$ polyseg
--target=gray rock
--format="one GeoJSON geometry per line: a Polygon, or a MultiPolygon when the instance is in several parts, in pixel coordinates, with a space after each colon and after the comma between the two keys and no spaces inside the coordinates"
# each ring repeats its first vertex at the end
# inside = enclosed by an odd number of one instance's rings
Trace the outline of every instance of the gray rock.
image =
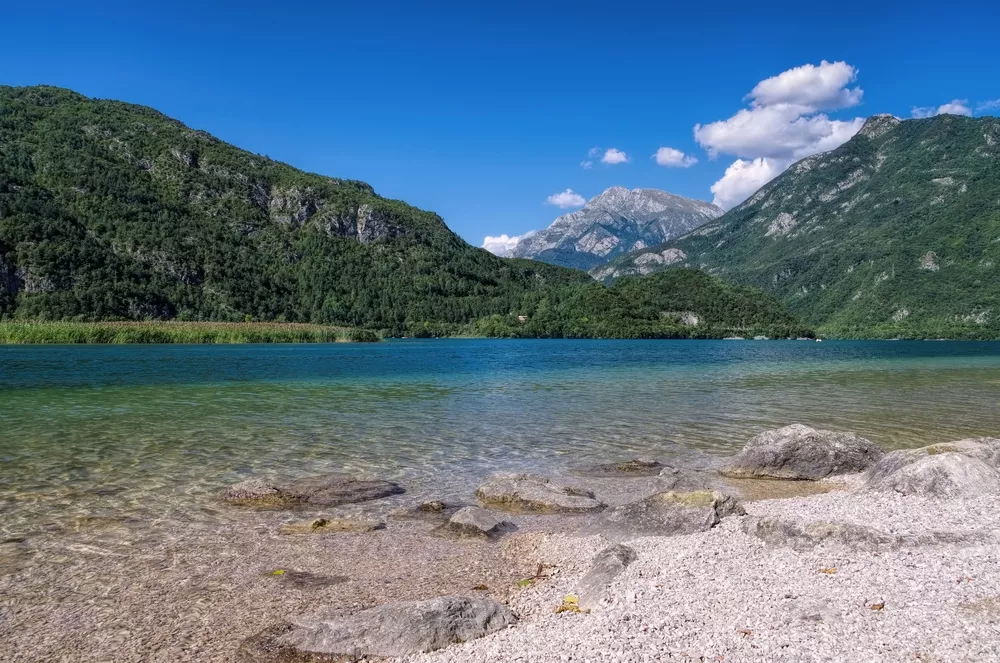
{"type": "Polygon", "coordinates": [[[580,609],[587,610],[593,609],[608,596],[608,586],[619,575],[637,558],[635,551],[627,546],[619,544],[604,549],[595,556],[589,569],[574,588],[573,593],[577,596],[580,609]]]}
{"type": "Polygon", "coordinates": [[[897,547],[898,543],[897,538],[870,527],[839,522],[819,521],[802,523],[780,518],[748,517],[742,520],[741,527],[744,533],[758,538],[770,545],[789,547],[800,552],[810,550],[820,546],[841,547],[853,550],[877,551],[897,547]]]}
{"type": "Polygon", "coordinates": [[[749,440],[741,452],[720,471],[725,476],[736,478],[761,478],[817,480],[830,476],[864,471],[883,457],[883,451],[872,442],[853,433],[821,430],[798,424],[794,424],[783,428],[767,431],[749,440]]]}
{"type": "Polygon", "coordinates": [[[788,547],[800,552],[812,550],[820,547],[844,549],[854,551],[881,552],[926,546],[952,544],[980,545],[995,540],[995,532],[959,532],[929,531],[914,535],[899,535],[889,534],[868,526],[842,522],[824,521],[800,522],[782,518],[762,517],[747,517],[742,520],[741,528],[744,533],[757,537],[769,545],[788,547]]]}
{"type": "Polygon", "coordinates": [[[405,492],[403,488],[394,482],[379,480],[359,480],[343,474],[330,474],[285,482],[269,482],[255,478],[235,484],[222,493],[222,499],[235,504],[266,505],[282,507],[289,507],[305,504],[319,506],[334,506],[377,499],[405,492]]]}
{"type": "Polygon", "coordinates": [[[994,468],[1000,469],[1000,439],[984,437],[965,439],[948,443],[931,445],[919,448],[893,451],[887,454],[867,471],[868,480],[881,480],[904,466],[926,457],[943,453],[959,453],[982,461],[994,468]]]}
{"type": "Polygon", "coordinates": [[[506,510],[548,513],[582,513],[603,509],[605,505],[594,497],[594,493],[583,488],[558,483],[540,475],[525,473],[501,472],[491,476],[476,491],[477,498],[485,504],[506,510]]]}
{"type": "Polygon", "coordinates": [[[584,469],[580,473],[587,476],[602,477],[645,476],[657,476],[665,465],[654,459],[646,458],[637,458],[631,460],[614,463],[602,464],[584,469]]]}
{"type": "Polygon", "coordinates": [[[378,530],[385,529],[385,523],[375,520],[351,518],[347,519],[313,518],[284,524],[279,529],[279,533],[285,535],[347,533],[368,533],[378,530]]]}
{"type": "Polygon", "coordinates": [[[717,475],[713,477],[704,472],[679,468],[672,466],[664,466],[658,475],[665,490],[681,491],[686,492],[712,489],[717,481],[717,475]]]}
{"type": "Polygon", "coordinates": [[[514,528],[513,524],[504,520],[491,511],[475,506],[468,506],[455,513],[439,530],[464,538],[495,538],[514,528]]]}
{"type": "Polygon", "coordinates": [[[689,534],[708,530],[720,523],[722,518],[732,515],[745,515],[745,510],[734,497],[715,491],[676,492],[670,491],[657,494],[644,499],[608,510],[600,519],[596,529],[607,536],[619,539],[642,536],[665,536],[689,534]]]}
{"type": "Polygon", "coordinates": [[[383,605],[348,616],[322,614],[290,620],[294,627],[276,638],[277,647],[307,655],[317,654],[350,657],[398,657],[441,649],[451,644],[469,641],[513,625],[518,620],[508,608],[490,599],[450,596],[421,601],[403,602],[383,605]]]}
{"type": "Polygon", "coordinates": [[[880,472],[868,478],[864,486],[867,490],[941,498],[966,497],[975,497],[1000,493],[1000,472],[983,461],[960,453],[947,452],[927,455],[887,473],[880,472]]]}

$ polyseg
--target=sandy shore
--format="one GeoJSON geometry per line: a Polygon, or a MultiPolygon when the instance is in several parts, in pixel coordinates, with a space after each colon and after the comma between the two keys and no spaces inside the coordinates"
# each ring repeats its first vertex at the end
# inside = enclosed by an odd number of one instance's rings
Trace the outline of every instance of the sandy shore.
{"type": "MultiPolygon", "coordinates": [[[[488,596],[509,605],[521,620],[515,627],[466,644],[412,658],[416,661],[979,661],[1000,659],[1000,552],[995,535],[1000,526],[1000,497],[941,500],[860,492],[851,480],[834,482],[742,482],[747,517],[732,516],[705,533],[629,540],[638,557],[611,585],[609,599],[586,614],[554,612],[609,539],[587,534],[587,516],[510,516],[520,529],[497,542],[451,540],[432,533],[440,521],[386,518],[387,528],[363,534],[279,535],[281,524],[308,514],[233,508],[225,525],[145,522],[139,529],[112,521],[0,543],[0,640],[4,661],[234,661],[240,641],[283,619],[331,607],[346,614],[388,602],[452,594],[488,596]],[[868,550],[834,542],[800,550],[769,544],[743,531],[746,519],[771,516],[802,524],[821,520],[863,525],[913,542],[894,549],[868,550]],[[926,542],[919,536],[943,532],[958,542],[926,542]],[[528,583],[518,582],[533,575],[544,564],[543,577],[528,583]]],[[[657,490],[655,478],[588,480],[608,504],[623,503],[657,490]]],[[[397,509],[407,500],[394,498],[385,505],[397,509]]]]}

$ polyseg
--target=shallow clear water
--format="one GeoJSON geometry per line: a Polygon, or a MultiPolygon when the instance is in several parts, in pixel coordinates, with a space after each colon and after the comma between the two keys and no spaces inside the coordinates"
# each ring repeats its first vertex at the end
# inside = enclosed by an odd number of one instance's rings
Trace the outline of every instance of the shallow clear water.
{"type": "Polygon", "coordinates": [[[414,495],[466,497],[476,481],[492,470],[528,468],[550,472],[641,455],[704,465],[735,451],[755,432],[795,422],[855,431],[890,449],[982,435],[1000,436],[1000,343],[906,342],[515,341],[435,340],[368,345],[0,347],[0,534],[15,535],[39,527],[105,518],[211,523],[219,514],[214,496],[220,488],[251,475],[305,475],[333,470],[401,480],[414,495]]]}

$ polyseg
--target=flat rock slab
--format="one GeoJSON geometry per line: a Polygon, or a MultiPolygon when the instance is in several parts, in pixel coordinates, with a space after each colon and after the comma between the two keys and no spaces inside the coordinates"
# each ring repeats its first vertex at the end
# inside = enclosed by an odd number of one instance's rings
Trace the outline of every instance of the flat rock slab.
{"type": "Polygon", "coordinates": [[[764,478],[802,480],[817,480],[836,475],[862,472],[878,462],[885,453],[874,443],[853,433],[821,430],[798,424],[794,424],[783,428],[767,431],[749,440],[741,452],[727,463],[720,472],[725,476],[735,478],[764,478]]]}
{"type": "Polygon", "coordinates": [[[230,487],[221,494],[223,499],[234,504],[270,506],[288,508],[300,505],[331,506],[368,501],[403,493],[405,490],[395,482],[380,480],[361,480],[342,474],[330,474],[285,482],[272,482],[254,478],[241,482],[230,487]]]}
{"type": "Polygon", "coordinates": [[[516,529],[513,523],[505,520],[495,513],[483,508],[474,506],[467,506],[456,513],[437,530],[441,533],[448,534],[460,538],[474,538],[491,539],[496,538],[509,531],[516,529]]]}
{"type": "Polygon", "coordinates": [[[476,491],[477,498],[486,505],[505,510],[519,512],[554,513],[583,513],[601,510],[605,507],[604,503],[596,499],[593,492],[584,488],[555,482],[544,476],[527,473],[501,472],[491,476],[476,491]]]}
{"type": "Polygon", "coordinates": [[[350,579],[345,576],[333,576],[317,574],[311,572],[286,569],[276,569],[263,574],[268,578],[286,585],[299,589],[304,589],[323,588],[346,582],[350,579]]]}
{"type": "Polygon", "coordinates": [[[466,642],[508,627],[516,623],[517,619],[509,609],[496,601],[484,598],[449,596],[427,600],[387,604],[347,616],[322,614],[290,620],[290,625],[277,625],[245,641],[240,651],[244,661],[256,663],[273,663],[293,661],[354,661],[365,657],[384,658],[399,657],[441,649],[452,644],[466,642]]]}
{"type": "Polygon", "coordinates": [[[367,533],[385,528],[385,523],[380,521],[359,519],[340,519],[314,518],[287,523],[279,528],[279,533],[285,535],[314,534],[359,533],[367,533]]]}
{"type": "Polygon", "coordinates": [[[956,544],[979,545],[990,542],[995,538],[990,532],[955,532],[933,531],[902,535],[890,534],[865,525],[831,521],[818,521],[804,522],[772,517],[756,517],[750,516],[741,520],[742,531],[763,541],[769,545],[791,548],[800,552],[810,551],[820,547],[844,549],[854,551],[880,552],[931,545],[956,544]]]}
{"type": "Polygon", "coordinates": [[[655,459],[643,458],[637,458],[630,460],[614,463],[601,464],[581,469],[577,472],[583,476],[602,477],[626,477],[657,476],[665,466],[655,459]]]}
{"type": "Polygon", "coordinates": [[[734,497],[715,491],[676,492],[670,491],[657,494],[639,501],[613,508],[602,514],[595,526],[598,532],[614,538],[622,539],[646,536],[674,536],[706,531],[720,523],[722,518],[732,515],[745,515],[745,510],[734,497]]]}
{"type": "Polygon", "coordinates": [[[945,452],[924,456],[888,472],[880,471],[868,477],[864,486],[866,490],[939,498],[975,497],[1000,494],[1000,472],[983,461],[961,453],[945,452]]]}
{"type": "Polygon", "coordinates": [[[453,503],[436,500],[432,500],[394,511],[388,516],[395,519],[414,520],[420,520],[439,523],[448,519],[468,504],[453,503]]]}
{"type": "Polygon", "coordinates": [[[608,586],[617,577],[633,562],[638,558],[635,552],[631,547],[619,544],[604,549],[595,556],[588,571],[575,586],[573,593],[577,596],[579,608],[583,610],[592,610],[608,597],[608,586]]]}

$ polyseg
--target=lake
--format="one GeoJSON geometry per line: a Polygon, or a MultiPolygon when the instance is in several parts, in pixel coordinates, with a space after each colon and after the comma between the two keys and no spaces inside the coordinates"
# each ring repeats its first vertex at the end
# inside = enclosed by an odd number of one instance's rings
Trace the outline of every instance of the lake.
{"type": "Polygon", "coordinates": [[[754,433],[795,422],[856,432],[890,449],[1000,433],[1000,342],[833,342],[415,340],[368,344],[238,346],[0,346],[0,537],[21,535],[71,519],[126,516],[209,523],[218,516],[214,497],[221,488],[252,475],[289,476],[335,471],[399,480],[416,496],[465,498],[480,479],[498,468],[558,471],[642,455],[683,464],[710,465],[736,450],[754,433]]]}

